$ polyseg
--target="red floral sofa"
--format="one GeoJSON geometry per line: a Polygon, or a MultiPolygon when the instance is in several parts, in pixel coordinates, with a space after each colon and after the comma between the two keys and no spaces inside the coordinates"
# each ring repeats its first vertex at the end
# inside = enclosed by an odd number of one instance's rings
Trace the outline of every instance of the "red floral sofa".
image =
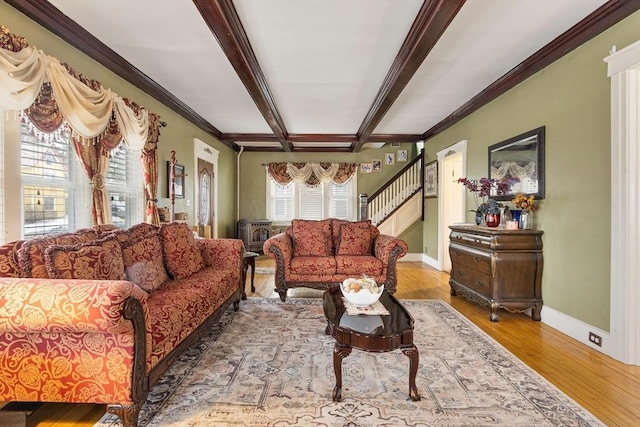
{"type": "Polygon", "coordinates": [[[115,230],[102,226],[50,237],[9,243],[0,247],[0,401],[97,403],[107,405],[107,410],[119,416],[125,426],[136,426],[139,411],[150,389],[178,356],[201,337],[232,303],[237,311],[241,295],[241,273],[244,248],[242,241],[234,239],[195,239],[187,224],[169,223],[158,227],[148,224],[139,224],[126,230],[115,230]]]}
{"type": "Polygon", "coordinates": [[[387,292],[394,293],[397,285],[396,270],[396,261],[407,253],[407,244],[402,239],[387,235],[381,235],[378,229],[368,221],[352,222],[330,218],[319,221],[295,219],[285,231],[270,238],[263,245],[264,253],[276,261],[275,283],[277,292],[283,302],[286,298],[287,290],[291,288],[306,287],[317,289],[326,289],[330,286],[338,284],[348,277],[358,277],[365,274],[375,279],[378,284],[383,283],[387,292]]]}

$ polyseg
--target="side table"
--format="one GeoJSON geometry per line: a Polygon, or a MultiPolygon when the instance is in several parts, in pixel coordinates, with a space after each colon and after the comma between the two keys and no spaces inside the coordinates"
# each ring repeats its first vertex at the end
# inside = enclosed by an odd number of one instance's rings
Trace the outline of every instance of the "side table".
{"type": "Polygon", "coordinates": [[[247,271],[250,265],[251,267],[251,292],[255,292],[254,280],[255,276],[255,258],[259,256],[259,254],[255,252],[245,252],[243,257],[242,280],[242,299],[245,300],[247,299],[246,292],[245,290],[246,286],[247,271]]]}

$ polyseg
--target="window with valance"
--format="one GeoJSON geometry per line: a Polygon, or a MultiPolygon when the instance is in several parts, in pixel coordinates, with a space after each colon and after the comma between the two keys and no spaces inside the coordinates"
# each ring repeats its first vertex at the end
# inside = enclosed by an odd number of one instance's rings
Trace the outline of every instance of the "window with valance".
{"type": "Polygon", "coordinates": [[[111,206],[105,184],[111,151],[123,143],[131,150],[139,151],[143,172],[146,203],[145,220],[151,223],[159,223],[157,211],[157,185],[158,179],[157,144],[159,136],[159,116],[134,102],[103,87],[99,82],[90,79],[60,61],[29,45],[25,38],[11,34],[6,28],[0,26],[0,109],[21,111],[42,134],[52,133],[63,127],[68,127],[72,140],[71,144],[82,164],[87,183],[91,188],[91,211],[93,224],[111,223],[111,206]]]}
{"type": "Polygon", "coordinates": [[[356,179],[357,163],[270,163],[265,165],[270,182],[267,189],[266,203],[267,207],[267,216],[274,222],[287,222],[294,218],[309,219],[320,219],[331,217],[349,220],[355,220],[357,216],[357,184],[356,179]]]}

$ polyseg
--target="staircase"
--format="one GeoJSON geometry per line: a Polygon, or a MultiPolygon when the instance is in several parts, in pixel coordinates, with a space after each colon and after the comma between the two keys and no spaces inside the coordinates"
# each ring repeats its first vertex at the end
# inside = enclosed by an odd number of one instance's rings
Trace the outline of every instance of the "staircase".
{"type": "Polygon", "coordinates": [[[361,219],[370,219],[379,229],[381,233],[395,236],[399,235],[407,229],[416,221],[423,218],[423,199],[422,195],[423,181],[423,154],[421,153],[394,176],[381,188],[370,196],[361,195],[360,204],[361,219]]]}

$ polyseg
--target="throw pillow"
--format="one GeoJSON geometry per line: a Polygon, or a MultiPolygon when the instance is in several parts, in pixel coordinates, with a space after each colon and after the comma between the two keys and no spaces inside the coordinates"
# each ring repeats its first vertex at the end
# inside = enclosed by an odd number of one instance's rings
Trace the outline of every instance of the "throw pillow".
{"type": "Polygon", "coordinates": [[[79,244],[92,242],[97,239],[96,231],[90,228],[77,229],[73,232],[26,240],[18,252],[18,257],[21,268],[21,277],[32,278],[50,278],[47,269],[45,259],[45,252],[48,247],[53,246],[71,246],[79,244]]]}
{"type": "Polygon", "coordinates": [[[189,276],[205,267],[205,264],[192,232],[186,223],[172,222],[174,223],[161,223],[160,232],[165,263],[169,275],[174,279],[181,279],[189,276]]]}
{"type": "Polygon", "coordinates": [[[294,256],[331,256],[332,251],[330,238],[331,234],[331,224],[330,220],[307,220],[293,219],[291,228],[293,240],[294,256]]]}
{"type": "Polygon", "coordinates": [[[147,292],[151,292],[169,279],[164,265],[161,241],[157,230],[152,232],[135,242],[126,244],[122,248],[125,271],[128,280],[135,283],[147,292]]]}
{"type": "Polygon", "coordinates": [[[117,240],[111,237],[103,239],[71,246],[64,246],[56,245],[48,247],[45,251],[45,263],[50,278],[55,279],[111,280],[126,280],[121,247],[117,240]]]}
{"type": "Polygon", "coordinates": [[[340,226],[338,244],[336,252],[337,255],[371,255],[371,237],[370,228],[368,222],[364,221],[362,222],[345,223],[340,226]]]}
{"type": "Polygon", "coordinates": [[[331,252],[330,241],[325,234],[322,234],[314,231],[300,230],[295,233],[293,240],[293,256],[319,256],[323,257],[330,256],[331,252]]]}
{"type": "Polygon", "coordinates": [[[337,254],[339,243],[341,226],[344,224],[357,224],[361,227],[361,224],[365,224],[369,227],[370,237],[372,243],[380,233],[376,226],[371,224],[371,220],[367,220],[354,222],[338,219],[332,219],[332,236],[334,252],[337,254]]]}

